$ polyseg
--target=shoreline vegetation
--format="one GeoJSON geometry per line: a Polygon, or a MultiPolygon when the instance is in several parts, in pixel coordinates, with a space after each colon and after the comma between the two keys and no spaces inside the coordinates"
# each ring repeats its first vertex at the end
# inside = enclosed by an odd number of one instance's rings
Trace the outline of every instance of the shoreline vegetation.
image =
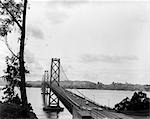
{"type": "Polygon", "coordinates": [[[26,118],[26,117],[30,119],[31,105],[27,100],[26,85],[26,78],[25,74],[29,73],[25,65],[24,53],[25,49],[26,39],[26,18],[28,6],[28,1],[26,0],[16,1],[18,0],[0,0],[0,16],[1,14],[0,23],[0,34],[1,40],[6,46],[10,54],[6,54],[5,60],[6,66],[5,70],[3,70],[4,74],[1,78],[3,80],[7,81],[7,83],[3,89],[4,96],[1,98],[5,101],[1,102],[0,103],[0,118],[5,119],[15,119],[19,118],[21,119],[22,117],[26,118]],[[15,36],[13,39],[17,44],[15,48],[16,50],[12,49],[13,45],[9,42],[10,39],[11,41],[13,36],[15,36]],[[18,94],[14,92],[15,87],[19,87],[20,94],[19,98],[18,94]],[[12,37],[9,37],[10,34],[13,34],[12,37]]]}
{"type": "Polygon", "coordinates": [[[146,93],[144,93],[141,91],[137,92],[134,92],[133,96],[132,96],[130,100],[128,97],[127,97],[120,102],[115,105],[114,110],[116,110],[118,112],[123,113],[128,115],[143,116],[150,116],[150,98],[148,98],[146,93]]]}
{"type": "Polygon", "coordinates": [[[22,101],[18,95],[18,94],[14,92],[14,91],[7,87],[9,86],[7,85],[4,87],[0,88],[0,91],[2,91],[4,95],[2,97],[0,94],[0,98],[1,96],[2,100],[0,100],[0,119],[37,119],[36,115],[33,111],[33,109],[30,103],[28,103],[27,107],[26,107],[22,105],[22,101]]]}
{"type": "Polygon", "coordinates": [[[33,112],[33,109],[30,103],[29,102],[27,107],[26,107],[22,105],[22,101],[16,92],[16,95],[15,92],[11,90],[8,87],[7,89],[8,85],[7,85],[4,87],[0,88],[0,91],[2,91],[4,95],[2,97],[0,94],[0,98],[1,96],[2,100],[0,100],[0,119],[39,119],[35,116],[37,115],[33,112]],[[6,94],[9,93],[10,93],[10,95],[6,94]],[[5,90],[6,89],[8,90],[5,90]]]}
{"type": "Polygon", "coordinates": [[[29,117],[25,117],[23,112],[24,112],[23,108],[20,106],[14,103],[2,103],[0,100],[0,119],[38,119],[33,111],[30,111],[29,113],[29,117]]]}
{"type": "MultiPolygon", "coordinates": [[[[110,84],[105,84],[98,82],[96,83],[88,81],[60,81],[60,86],[61,86],[67,89],[91,89],[106,90],[122,90],[135,91],[139,90],[140,91],[150,91],[150,85],[144,85],[136,84],[124,83],[126,84],[121,83],[117,83],[113,82],[110,84]]],[[[28,81],[26,82],[27,86],[28,87],[41,87],[42,83],[42,81],[28,81]]]]}

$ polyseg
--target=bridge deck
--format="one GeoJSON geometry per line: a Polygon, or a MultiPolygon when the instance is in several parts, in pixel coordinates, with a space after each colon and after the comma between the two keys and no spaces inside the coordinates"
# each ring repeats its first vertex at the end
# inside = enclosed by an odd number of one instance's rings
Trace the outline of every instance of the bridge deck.
{"type": "Polygon", "coordinates": [[[75,110],[79,110],[77,111],[82,114],[89,115],[93,118],[96,119],[134,119],[126,115],[119,113],[117,113],[113,111],[107,110],[103,108],[99,105],[98,105],[91,101],[75,94],[67,90],[63,89],[63,88],[53,84],[51,87],[51,88],[54,92],[60,99],[60,100],[66,107],[68,104],[71,105],[66,108],[72,113],[72,109],[68,109],[69,107],[73,107],[77,109],[75,110]],[[67,104],[64,104],[65,103],[67,104]]]}

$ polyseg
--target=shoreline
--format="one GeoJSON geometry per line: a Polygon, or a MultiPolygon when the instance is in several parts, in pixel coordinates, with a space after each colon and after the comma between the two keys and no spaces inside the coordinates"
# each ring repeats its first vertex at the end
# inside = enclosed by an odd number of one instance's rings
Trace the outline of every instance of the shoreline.
{"type": "MultiPolygon", "coordinates": [[[[64,88],[67,89],[81,89],[94,90],[108,90],[121,91],[140,91],[138,89],[136,90],[122,89],[105,89],[91,88],[64,88]]],[[[28,88],[41,88],[41,86],[25,86],[28,88]]],[[[148,90],[143,90],[141,91],[150,92],[150,90],[146,91],[148,90]]],[[[2,89],[1,87],[5,87],[0,85],[0,92],[2,89]]]]}
{"type": "MultiPolygon", "coordinates": [[[[104,84],[100,82],[95,83],[97,82],[85,81],[60,81],[60,86],[61,86],[66,89],[89,89],[104,90],[116,90],[131,91],[143,91],[150,92],[150,86],[149,84],[145,84],[141,85],[142,84],[137,84],[123,83],[113,82],[110,84],[104,84]]],[[[34,88],[38,87],[38,88],[42,86],[43,82],[42,84],[42,81],[38,80],[36,81],[27,81],[26,83],[26,87],[34,87],[34,88]]],[[[4,86],[6,85],[6,81],[5,84],[3,80],[3,83],[1,80],[0,82],[0,86],[4,86]]]]}
{"type": "MultiPolygon", "coordinates": [[[[107,90],[120,91],[140,91],[138,90],[131,90],[117,89],[105,89],[91,88],[64,88],[67,89],[79,89],[83,90],[81,89],[94,90],[107,90]]],[[[27,86],[27,88],[41,88],[41,86],[27,86]]],[[[141,91],[149,92],[150,92],[150,91],[144,90],[141,91]]]]}

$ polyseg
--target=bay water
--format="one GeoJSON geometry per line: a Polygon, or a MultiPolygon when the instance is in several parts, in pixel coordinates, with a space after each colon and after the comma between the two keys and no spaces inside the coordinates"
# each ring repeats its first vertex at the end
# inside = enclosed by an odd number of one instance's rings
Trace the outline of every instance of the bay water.
{"type": "MultiPolygon", "coordinates": [[[[68,89],[71,91],[79,95],[84,96],[85,96],[91,100],[101,105],[105,106],[105,105],[110,107],[114,107],[115,104],[120,102],[122,100],[127,97],[131,98],[135,91],[127,91],[109,90],[96,90],[92,89],[90,90],[84,89],[68,89]]],[[[33,110],[36,114],[38,118],[39,119],[72,119],[72,115],[69,112],[64,106],[61,102],[61,107],[64,107],[64,111],[59,113],[58,114],[54,112],[55,113],[51,113],[45,112],[43,110],[43,101],[41,92],[41,88],[27,88],[27,92],[28,100],[31,104],[33,108],[33,110]]],[[[3,95],[1,89],[0,91],[0,101],[2,96],[3,95]]],[[[145,92],[147,95],[147,97],[150,97],[150,92],[145,92]]]]}

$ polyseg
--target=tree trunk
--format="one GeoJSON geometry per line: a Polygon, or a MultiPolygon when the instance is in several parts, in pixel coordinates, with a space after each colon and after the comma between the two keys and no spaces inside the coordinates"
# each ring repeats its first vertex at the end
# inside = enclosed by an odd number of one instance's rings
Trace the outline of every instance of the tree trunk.
{"type": "Polygon", "coordinates": [[[27,0],[24,0],[24,8],[23,15],[22,28],[21,33],[20,46],[20,50],[19,55],[20,53],[19,57],[20,55],[19,59],[20,67],[20,72],[21,84],[20,89],[22,102],[22,106],[26,108],[27,108],[28,101],[27,100],[26,88],[25,75],[24,59],[24,50],[25,36],[26,22],[26,12],[27,4],[27,0]]]}

